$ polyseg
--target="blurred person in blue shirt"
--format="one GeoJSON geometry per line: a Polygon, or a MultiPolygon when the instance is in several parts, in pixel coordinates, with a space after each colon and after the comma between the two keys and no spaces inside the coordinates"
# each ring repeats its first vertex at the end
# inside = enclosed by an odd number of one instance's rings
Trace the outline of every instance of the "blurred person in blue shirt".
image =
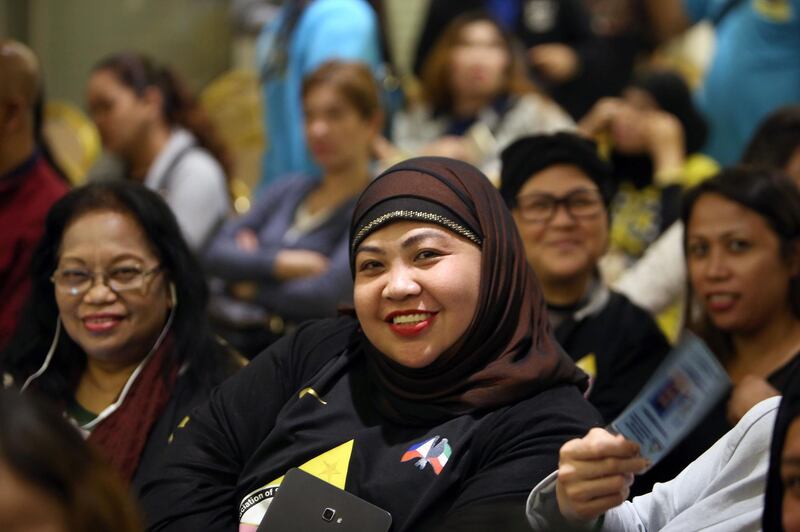
{"type": "Polygon", "coordinates": [[[257,43],[257,57],[260,74],[263,83],[264,117],[268,141],[263,161],[262,186],[272,183],[290,174],[318,175],[319,170],[310,156],[303,133],[303,114],[301,98],[301,85],[304,78],[327,60],[338,59],[364,62],[376,71],[380,62],[379,28],[377,16],[365,0],[288,0],[274,21],[262,30],[257,43]]]}

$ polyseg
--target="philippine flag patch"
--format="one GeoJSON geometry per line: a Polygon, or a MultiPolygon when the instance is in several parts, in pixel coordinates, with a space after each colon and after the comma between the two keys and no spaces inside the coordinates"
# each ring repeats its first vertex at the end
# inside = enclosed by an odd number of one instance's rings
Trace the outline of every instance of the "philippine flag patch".
{"type": "Polygon", "coordinates": [[[440,438],[438,435],[428,440],[414,444],[405,452],[401,458],[401,462],[415,460],[417,461],[413,464],[421,470],[425,469],[426,465],[430,464],[435,474],[439,475],[451,456],[452,450],[448,443],[448,438],[440,438]]]}

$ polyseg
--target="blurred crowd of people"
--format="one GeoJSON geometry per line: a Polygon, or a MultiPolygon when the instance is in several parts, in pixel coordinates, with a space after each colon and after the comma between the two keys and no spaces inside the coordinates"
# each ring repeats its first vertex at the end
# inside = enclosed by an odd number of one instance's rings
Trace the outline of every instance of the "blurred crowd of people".
{"type": "Polygon", "coordinates": [[[429,0],[408,74],[400,72],[387,41],[393,22],[381,0],[288,0],[272,7],[256,42],[256,58],[268,141],[248,212],[233,212],[231,147],[175,69],[128,49],[98,60],[86,80],[86,108],[108,155],[73,188],[44,135],[45,73],[28,45],[0,38],[0,373],[0,530],[28,530],[48,523],[56,530],[256,530],[287,470],[327,456],[343,474],[337,485],[391,512],[394,530],[707,530],[800,530],[800,427],[796,423],[800,374],[800,0],[429,0]],[[730,389],[666,458],[650,469],[633,443],[602,429],[629,406],[684,331],[691,331],[707,344],[730,379],[730,389]],[[711,63],[698,84],[655,51],[701,20],[714,26],[716,41],[711,63]],[[422,445],[428,449],[415,469],[402,463],[422,445]]]}

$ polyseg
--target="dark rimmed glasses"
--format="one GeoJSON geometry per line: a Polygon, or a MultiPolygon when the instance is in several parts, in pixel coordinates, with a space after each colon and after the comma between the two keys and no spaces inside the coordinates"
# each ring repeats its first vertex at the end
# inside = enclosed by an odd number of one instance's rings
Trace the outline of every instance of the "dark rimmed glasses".
{"type": "Polygon", "coordinates": [[[116,267],[106,271],[94,272],[87,269],[70,267],[56,270],[50,278],[59,292],[73,296],[83,295],[94,286],[95,280],[99,275],[102,283],[115,293],[119,293],[142,290],[146,284],[147,279],[161,271],[162,267],[158,265],[148,270],[137,266],[128,266],[116,267]]]}
{"type": "Polygon", "coordinates": [[[573,191],[562,197],[558,197],[547,193],[531,193],[517,197],[517,209],[523,221],[533,223],[547,223],[555,216],[559,206],[563,205],[569,215],[574,219],[583,219],[595,217],[603,212],[604,208],[603,199],[598,190],[586,189],[580,189],[573,191]]]}

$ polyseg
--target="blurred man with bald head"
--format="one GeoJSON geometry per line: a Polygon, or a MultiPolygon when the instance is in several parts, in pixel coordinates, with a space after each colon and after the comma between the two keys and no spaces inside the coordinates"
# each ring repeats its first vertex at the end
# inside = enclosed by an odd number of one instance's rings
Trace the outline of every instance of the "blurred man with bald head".
{"type": "Polygon", "coordinates": [[[38,60],[28,47],[16,41],[0,39],[0,350],[4,347],[15,328],[18,314],[30,288],[29,271],[31,255],[43,231],[45,217],[51,205],[67,192],[67,185],[44,159],[37,144],[36,106],[41,94],[41,79],[38,60]]]}

